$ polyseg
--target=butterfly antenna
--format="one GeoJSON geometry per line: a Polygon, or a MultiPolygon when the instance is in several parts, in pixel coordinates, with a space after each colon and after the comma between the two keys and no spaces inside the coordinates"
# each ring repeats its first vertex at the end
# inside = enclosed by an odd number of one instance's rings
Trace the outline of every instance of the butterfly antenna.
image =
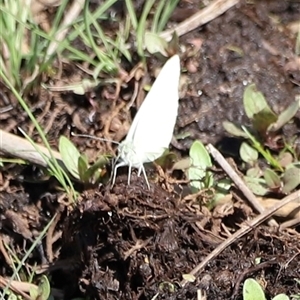
{"type": "Polygon", "coordinates": [[[82,137],[89,138],[102,141],[111,142],[111,143],[119,145],[120,143],[115,141],[103,138],[96,137],[91,135],[83,134],[76,134],[72,132],[71,131],[71,135],[77,137],[82,137]]]}

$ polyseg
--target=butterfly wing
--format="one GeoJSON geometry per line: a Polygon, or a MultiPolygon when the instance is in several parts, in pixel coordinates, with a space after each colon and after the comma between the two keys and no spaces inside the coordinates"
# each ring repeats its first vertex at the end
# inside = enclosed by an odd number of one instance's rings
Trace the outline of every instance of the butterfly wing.
{"type": "Polygon", "coordinates": [[[135,159],[131,159],[132,165],[153,161],[162,155],[164,151],[169,145],[171,141],[178,112],[178,107],[179,93],[178,95],[180,72],[180,60],[178,55],[175,55],[166,62],[137,113],[124,142],[130,146],[131,144],[135,159]]]}
{"type": "Polygon", "coordinates": [[[131,167],[139,168],[138,174],[143,172],[148,188],[150,188],[143,164],[147,162],[153,161],[162,155],[165,150],[169,145],[171,141],[178,112],[178,107],[179,93],[178,95],[180,72],[180,60],[178,55],[175,55],[166,62],[152,86],[150,91],[147,95],[136,115],[125,139],[118,147],[118,156],[116,160],[118,163],[115,165],[113,174],[112,185],[114,184],[118,167],[129,165],[128,180],[128,186],[130,182],[131,167]]]}

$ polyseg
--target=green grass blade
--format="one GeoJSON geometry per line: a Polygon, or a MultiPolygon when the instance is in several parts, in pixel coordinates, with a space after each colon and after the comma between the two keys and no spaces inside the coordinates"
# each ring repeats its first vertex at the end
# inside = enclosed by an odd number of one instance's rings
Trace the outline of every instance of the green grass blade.
{"type": "Polygon", "coordinates": [[[155,2],[155,0],[149,0],[145,2],[143,11],[140,19],[139,22],[137,30],[137,50],[138,54],[142,57],[144,57],[144,39],[146,28],[146,21],[151,9],[155,2]]]}
{"type": "Polygon", "coordinates": [[[157,32],[161,32],[165,27],[169,19],[177,5],[179,1],[180,0],[171,0],[167,1],[167,3],[163,1],[162,2],[166,3],[164,7],[165,8],[162,13],[158,24],[157,31],[157,32]]]}
{"type": "Polygon", "coordinates": [[[9,281],[5,288],[4,287],[3,294],[5,295],[8,291],[12,282],[25,264],[26,260],[28,259],[30,255],[37,246],[37,245],[41,243],[41,241],[50,227],[56,216],[56,213],[46,226],[41,233],[34,242],[31,246],[27,252],[21,260],[11,276],[9,281]]]}
{"type": "Polygon", "coordinates": [[[137,17],[136,15],[134,6],[132,1],[130,0],[125,0],[126,6],[130,20],[131,20],[131,24],[134,30],[137,31],[138,25],[137,17]]]}

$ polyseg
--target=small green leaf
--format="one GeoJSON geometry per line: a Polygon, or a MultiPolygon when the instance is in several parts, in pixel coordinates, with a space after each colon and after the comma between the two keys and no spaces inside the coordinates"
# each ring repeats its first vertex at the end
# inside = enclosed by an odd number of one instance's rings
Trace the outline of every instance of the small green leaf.
{"type": "Polygon", "coordinates": [[[89,167],[88,161],[86,156],[85,155],[81,155],[78,159],[78,169],[79,177],[82,182],[87,182],[87,179],[85,175],[89,167]]]}
{"type": "Polygon", "coordinates": [[[254,166],[254,167],[247,170],[246,175],[246,176],[250,177],[257,178],[261,177],[262,173],[261,168],[260,170],[259,166],[254,166]]]}
{"type": "Polygon", "coordinates": [[[212,166],[211,159],[209,154],[205,147],[201,142],[196,140],[191,146],[189,154],[191,161],[192,166],[188,169],[188,177],[191,182],[190,185],[195,191],[199,191],[205,187],[209,187],[213,185],[213,180],[211,172],[208,172],[207,169],[212,166]],[[206,182],[202,182],[205,180],[206,178],[206,182]]]}
{"type": "Polygon", "coordinates": [[[50,295],[50,290],[51,292],[50,285],[48,279],[45,275],[42,275],[38,288],[39,300],[48,300],[48,299],[50,295]]]}
{"type": "Polygon", "coordinates": [[[244,142],[241,144],[240,151],[239,149],[240,156],[244,162],[251,164],[249,165],[254,165],[258,158],[258,151],[249,145],[248,143],[244,142]]]}
{"type": "Polygon", "coordinates": [[[284,152],[280,153],[280,154],[278,158],[278,161],[281,167],[285,168],[286,167],[292,163],[293,161],[293,155],[289,152],[284,152]]]}
{"type": "Polygon", "coordinates": [[[242,128],[245,132],[252,143],[252,145],[267,161],[271,166],[278,170],[283,171],[283,170],[278,161],[274,158],[269,150],[270,149],[265,149],[261,143],[243,126],[242,127],[242,128]]]}
{"type": "Polygon", "coordinates": [[[247,116],[249,119],[253,119],[253,116],[261,111],[266,107],[268,107],[268,104],[263,94],[257,90],[256,86],[255,84],[251,84],[246,87],[246,88],[244,92],[243,99],[244,106],[245,112],[247,116]]]}
{"type": "Polygon", "coordinates": [[[175,170],[180,170],[184,171],[191,167],[192,163],[191,165],[191,160],[188,156],[187,158],[184,158],[180,160],[174,164],[172,169],[175,170]]]}
{"type": "Polygon", "coordinates": [[[38,295],[39,297],[38,291],[38,287],[30,287],[29,290],[30,298],[34,300],[37,299],[38,295]]]}
{"type": "Polygon", "coordinates": [[[195,140],[190,149],[189,155],[192,161],[192,165],[195,166],[208,167],[212,167],[212,164],[210,156],[206,148],[203,144],[203,143],[197,140],[195,140]]]}
{"type": "Polygon", "coordinates": [[[173,165],[176,160],[176,154],[167,150],[166,150],[162,156],[155,160],[155,163],[162,167],[164,170],[172,168],[173,165]]]}
{"type": "Polygon", "coordinates": [[[109,161],[108,157],[103,155],[104,156],[100,156],[100,158],[91,166],[89,168],[86,172],[85,177],[85,181],[90,183],[94,183],[98,181],[100,179],[101,171],[101,170],[105,168],[105,166],[109,161]]]}
{"type": "Polygon", "coordinates": [[[264,176],[265,181],[269,188],[274,190],[280,188],[281,184],[281,181],[279,176],[272,170],[268,168],[264,171],[263,177],[264,176]]]}
{"type": "Polygon", "coordinates": [[[274,300],[289,300],[290,299],[287,295],[283,294],[279,294],[277,295],[273,298],[271,299],[274,300]]]}
{"type": "Polygon", "coordinates": [[[230,179],[226,178],[222,179],[218,180],[218,181],[216,185],[216,189],[220,191],[223,191],[224,193],[229,191],[232,185],[232,181],[230,179]]]}
{"type": "Polygon", "coordinates": [[[145,40],[144,38],[145,44],[145,46],[149,53],[153,54],[156,53],[160,53],[165,56],[167,56],[166,50],[168,47],[168,45],[165,39],[161,38],[157,33],[147,31],[145,34],[145,40]]]}
{"type": "Polygon", "coordinates": [[[259,178],[255,178],[246,176],[244,176],[244,180],[246,184],[255,195],[262,196],[266,195],[269,191],[264,179],[259,178]]]}
{"type": "Polygon", "coordinates": [[[228,121],[224,121],[223,124],[224,129],[229,133],[234,136],[246,138],[248,138],[248,136],[243,130],[239,128],[235,125],[232,123],[228,121]]]}
{"type": "Polygon", "coordinates": [[[247,86],[244,92],[243,99],[244,108],[247,116],[252,120],[254,129],[260,133],[265,135],[268,127],[273,123],[277,121],[277,116],[272,110],[269,106],[264,97],[262,93],[257,90],[255,84],[250,84],[252,85],[247,86]]]}
{"type": "Polygon", "coordinates": [[[265,108],[256,114],[253,115],[252,124],[253,122],[253,128],[259,133],[264,136],[264,134],[265,136],[270,125],[277,121],[277,116],[269,107],[265,107],[265,108]]]}
{"type": "Polygon", "coordinates": [[[246,279],[243,286],[243,300],[266,300],[264,292],[262,288],[256,280],[249,278],[251,279],[246,279]]]}
{"type": "Polygon", "coordinates": [[[278,117],[277,121],[269,126],[268,131],[272,131],[273,132],[277,131],[290,121],[296,114],[299,109],[300,104],[300,100],[296,101],[295,101],[288,106],[288,108],[283,111],[278,117]]]}
{"type": "Polygon", "coordinates": [[[8,296],[7,300],[19,300],[20,298],[16,295],[12,293],[8,296]]]}
{"type": "Polygon", "coordinates": [[[286,169],[282,178],[283,184],[282,192],[286,194],[287,194],[296,188],[300,183],[300,168],[294,165],[294,166],[291,167],[286,169]]]}
{"type": "Polygon", "coordinates": [[[220,199],[222,199],[229,194],[229,191],[232,185],[232,181],[230,179],[224,178],[225,179],[220,179],[217,183],[215,189],[214,204],[217,204],[220,199]]]}
{"type": "Polygon", "coordinates": [[[258,91],[255,84],[250,84],[252,85],[247,86],[244,92],[243,99],[244,108],[247,115],[249,119],[253,119],[254,115],[257,114],[262,111],[266,108],[270,109],[262,93],[258,91]]]}
{"type": "Polygon", "coordinates": [[[45,275],[42,275],[38,287],[30,287],[29,292],[31,299],[36,300],[49,300],[51,290],[50,285],[48,279],[45,275]]]}
{"type": "Polygon", "coordinates": [[[71,174],[74,178],[79,179],[78,166],[78,158],[80,157],[80,153],[79,152],[72,142],[65,137],[61,135],[59,142],[59,151],[62,157],[62,159],[67,169],[71,174]]]}

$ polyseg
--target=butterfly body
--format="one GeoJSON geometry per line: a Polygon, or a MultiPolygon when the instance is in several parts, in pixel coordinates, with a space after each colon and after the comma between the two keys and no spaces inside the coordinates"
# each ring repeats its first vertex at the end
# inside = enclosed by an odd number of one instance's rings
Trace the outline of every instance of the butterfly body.
{"type": "Polygon", "coordinates": [[[149,185],[143,164],[149,162],[153,161],[160,157],[169,146],[172,138],[177,116],[179,95],[178,95],[180,71],[180,61],[178,55],[175,55],[166,62],[141,106],[136,115],[125,139],[118,147],[117,163],[114,168],[113,185],[114,183],[117,169],[122,166],[129,165],[128,185],[130,182],[131,167],[138,168],[138,176],[142,171],[149,188],[149,185]]]}

